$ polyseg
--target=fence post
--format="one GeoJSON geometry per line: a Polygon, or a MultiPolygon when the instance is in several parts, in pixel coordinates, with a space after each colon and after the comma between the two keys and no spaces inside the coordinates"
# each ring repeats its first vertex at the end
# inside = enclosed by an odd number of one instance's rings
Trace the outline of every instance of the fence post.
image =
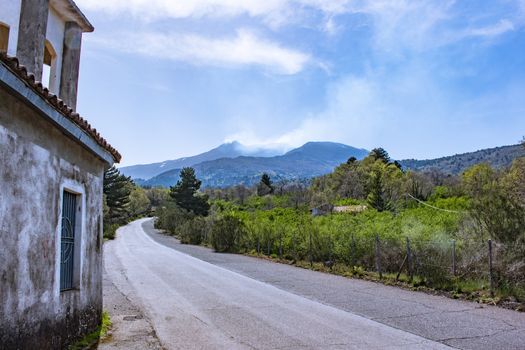
{"type": "Polygon", "coordinates": [[[406,239],[407,261],[407,268],[410,280],[411,282],[413,279],[413,273],[412,254],[411,250],[410,241],[408,237],[406,239]]]}
{"type": "Polygon", "coordinates": [[[352,232],[351,241],[351,249],[352,267],[356,266],[356,250],[355,237],[353,233],[352,232]]]}
{"type": "Polygon", "coordinates": [[[376,269],[379,274],[379,278],[382,279],[381,260],[380,256],[381,254],[380,247],[380,243],[379,234],[376,234],[376,238],[375,241],[376,245],[375,249],[376,257],[376,269]]]}
{"type": "Polygon", "coordinates": [[[271,251],[270,250],[270,239],[268,239],[267,244],[267,256],[270,256],[271,251]]]}
{"type": "Polygon", "coordinates": [[[452,242],[452,270],[453,276],[456,276],[456,242],[454,239],[452,242]]]}
{"type": "Polygon", "coordinates": [[[296,260],[297,260],[297,255],[296,244],[295,231],[292,235],[292,243],[293,259],[296,260]]]}
{"type": "Polygon", "coordinates": [[[257,237],[257,253],[259,256],[260,252],[260,239],[261,238],[257,237]]]}
{"type": "Polygon", "coordinates": [[[493,256],[492,241],[490,238],[488,241],[489,266],[489,270],[490,286],[490,293],[491,297],[494,297],[494,288],[493,269],[493,256]]]}
{"type": "Polygon", "coordinates": [[[309,254],[310,266],[313,267],[313,263],[312,240],[312,232],[310,228],[309,230],[309,254]]]}
{"type": "Polygon", "coordinates": [[[282,231],[280,234],[279,251],[279,258],[282,259],[282,231]]]}

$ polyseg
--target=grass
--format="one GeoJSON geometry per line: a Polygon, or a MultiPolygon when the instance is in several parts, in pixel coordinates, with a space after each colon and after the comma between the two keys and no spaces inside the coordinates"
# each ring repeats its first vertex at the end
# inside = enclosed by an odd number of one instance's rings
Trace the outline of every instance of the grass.
{"type": "Polygon", "coordinates": [[[112,325],[108,311],[104,311],[102,315],[102,321],[95,331],[87,335],[82,339],[70,346],[68,350],[77,350],[90,349],[102,339],[107,336],[108,332],[112,325]]]}

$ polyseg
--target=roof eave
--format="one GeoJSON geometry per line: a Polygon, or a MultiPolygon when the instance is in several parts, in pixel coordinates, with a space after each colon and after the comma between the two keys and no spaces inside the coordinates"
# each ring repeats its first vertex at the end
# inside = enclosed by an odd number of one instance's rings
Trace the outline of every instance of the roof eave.
{"type": "Polygon", "coordinates": [[[73,0],[50,0],[50,5],[69,21],[73,21],[79,25],[83,32],[94,32],[94,27],[73,0]]]}
{"type": "Polygon", "coordinates": [[[89,151],[104,162],[109,166],[120,162],[120,154],[117,152],[112,153],[101,145],[85,130],[73,121],[60,112],[44,98],[34,90],[34,88],[12,71],[2,62],[0,62],[0,86],[5,88],[27,105],[53,124],[71,139],[79,144],[89,151]]]}

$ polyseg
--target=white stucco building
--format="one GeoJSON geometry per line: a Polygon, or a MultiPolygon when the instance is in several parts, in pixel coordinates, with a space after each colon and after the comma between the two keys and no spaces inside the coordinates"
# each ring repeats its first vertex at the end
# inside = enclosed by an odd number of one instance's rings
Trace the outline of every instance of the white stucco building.
{"type": "Polygon", "coordinates": [[[96,329],[101,319],[102,309],[102,230],[103,172],[113,164],[120,161],[120,154],[103,139],[90,124],[76,113],[76,105],[82,35],[94,29],[72,0],[0,0],[0,349],[60,349],[96,329]]]}

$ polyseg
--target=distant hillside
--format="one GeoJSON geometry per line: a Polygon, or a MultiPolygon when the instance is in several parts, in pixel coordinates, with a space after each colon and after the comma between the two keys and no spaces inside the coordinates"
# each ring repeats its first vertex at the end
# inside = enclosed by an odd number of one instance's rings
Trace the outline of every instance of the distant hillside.
{"type": "Polygon", "coordinates": [[[202,162],[214,160],[222,158],[232,158],[249,155],[258,157],[269,156],[273,156],[277,155],[276,151],[268,149],[249,149],[238,142],[224,143],[218,147],[204,153],[194,156],[187,157],[156,163],[123,167],[118,169],[124,174],[131,177],[133,179],[142,179],[146,180],[165,172],[174,169],[180,169],[184,167],[188,167],[202,162]]]}
{"type": "Polygon", "coordinates": [[[513,145],[511,146],[505,146],[481,150],[473,152],[461,154],[428,160],[416,160],[412,159],[399,161],[404,168],[419,171],[426,171],[432,169],[437,169],[445,173],[452,174],[460,174],[465,170],[473,165],[480,163],[489,163],[492,167],[499,168],[506,167],[510,165],[514,159],[525,156],[525,148],[520,145],[513,145]]]}
{"type": "MultiPolygon", "coordinates": [[[[203,187],[226,187],[241,183],[251,185],[258,182],[262,173],[267,172],[276,181],[283,179],[301,179],[314,177],[329,173],[338,165],[353,156],[360,160],[367,155],[368,151],[337,143],[327,142],[309,142],[301,147],[290,151],[284,155],[271,157],[250,157],[242,156],[234,158],[222,158],[193,165],[197,175],[203,182],[203,187]]],[[[171,186],[177,182],[180,169],[172,169],[139,184],[150,186],[171,186]]]]}

